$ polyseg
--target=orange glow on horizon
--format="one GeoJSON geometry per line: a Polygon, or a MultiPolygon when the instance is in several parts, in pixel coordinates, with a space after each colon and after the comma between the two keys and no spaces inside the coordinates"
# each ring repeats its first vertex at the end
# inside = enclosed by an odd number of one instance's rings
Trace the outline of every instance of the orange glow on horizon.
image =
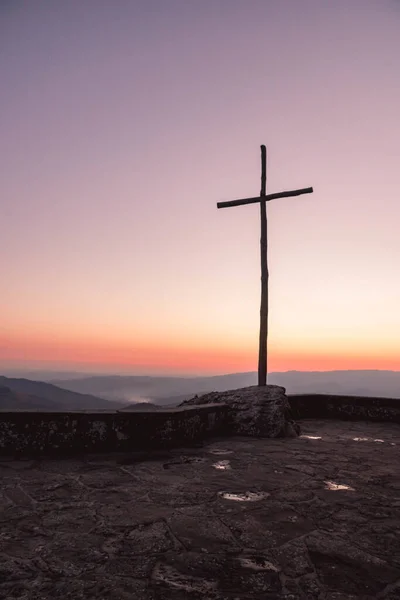
{"type": "MultiPolygon", "coordinates": [[[[67,340],[55,337],[25,338],[13,335],[0,338],[0,362],[5,363],[23,363],[36,362],[80,365],[83,368],[99,368],[150,371],[190,373],[225,373],[257,371],[257,348],[236,346],[210,345],[195,343],[191,345],[174,343],[165,340],[157,346],[142,343],[132,344],[112,342],[108,343],[104,340],[67,340]]],[[[367,353],[363,347],[358,353],[354,347],[342,353],[337,346],[327,350],[313,346],[309,348],[299,348],[297,344],[293,347],[287,342],[285,346],[270,344],[268,360],[268,372],[278,372],[291,370],[306,371],[355,370],[371,369],[400,370],[400,360],[391,349],[383,349],[377,354],[367,353]]]]}

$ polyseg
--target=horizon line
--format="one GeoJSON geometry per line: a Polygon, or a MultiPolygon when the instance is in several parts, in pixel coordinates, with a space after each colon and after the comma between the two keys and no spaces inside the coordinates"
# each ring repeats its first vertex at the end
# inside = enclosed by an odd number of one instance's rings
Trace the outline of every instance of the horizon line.
{"type": "MultiPolygon", "coordinates": [[[[26,373],[33,374],[46,372],[61,375],[73,374],[85,377],[137,377],[154,378],[173,379],[177,378],[184,379],[207,378],[214,378],[230,376],[249,375],[257,375],[257,370],[249,371],[226,372],[215,374],[182,374],[142,373],[142,374],[111,371],[100,372],[43,368],[5,368],[4,370],[0,367],[1,371],[0,376],[12,378],[12,375],[5,375],[6,372],[18,374],[19,373],[26,373]]],[[[316,370],[307,370],[292,369],[284,371],[272,371],[268,373],[269,376],[296,373],[348,373],[352,372],[363,373],[400,373],[400,370],[390,369],[338,369],[316,370]]],[[[55,378],[60,380],[60,377],[55,378]]]]}

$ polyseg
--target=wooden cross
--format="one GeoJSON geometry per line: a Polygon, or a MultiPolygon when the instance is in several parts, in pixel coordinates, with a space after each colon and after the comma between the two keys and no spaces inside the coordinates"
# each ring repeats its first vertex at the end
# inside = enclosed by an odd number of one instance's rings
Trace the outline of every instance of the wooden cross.
{"type": "Polygon", "coordinates": [[[261,187],[260,196],[249,198],[217,203],[217,208],[223,208],[250,204],[255,203],[260,203],[261,229],[261,238],[260,242],[261,258],[261,296],[260,319],[259,348],[258,377],[258,386],[267,386],[267,349],[268,327],[268,281],[269,275],[268,271],[267,250],[267,221],[266,202],[270,200],[286,197],[290,197],[314,192],[312,187],[266,195],[266,148],[263,144],[261,147],[261,187]]]}

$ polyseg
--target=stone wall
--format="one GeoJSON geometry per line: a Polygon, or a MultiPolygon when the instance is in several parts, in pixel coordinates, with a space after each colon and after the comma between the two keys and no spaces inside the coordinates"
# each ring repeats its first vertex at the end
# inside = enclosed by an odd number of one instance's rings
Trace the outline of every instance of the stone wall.
{"type": "Polygon", "coordinates": [[[330,418],[348,420],[361,420],[400,423],[400,399],[396,399],[375,397],[366,397],[338,395],[317,394],[288,395],[292,413],[293,419],[314,418],[330,418]]]}
{"type": "Polygon", "coordinates": [[[45,455],[100,452],[150,450],[186,446],[194,444],[212,435],[220,435],[225,433],[228,416],[228,409],[224,404],[198,406],[152,411],[109,411],[105,410],[91,411],[48,412],[42,411],[0,411],[0,454],[8,456],[13,455],[45,455]]]}
{"type": "Polygon", "coordinates": [[[269,389],[247,388],[220,393],[214,393],[193,399],[176,408],[160,410],[110,411],[18,411],[0,410],[0,455],[7,456],[65,455],[95,452],[115,452],[144,451],[189,446],[213,436],[244,435],[259,437],[275,437],[296,435],[299,431],[293,420],[314,418],[376,421],[400,423],[400,399],[329,395],[325,394],[307,394],[286,396],[283,388],[268,385],[269,389]]]}

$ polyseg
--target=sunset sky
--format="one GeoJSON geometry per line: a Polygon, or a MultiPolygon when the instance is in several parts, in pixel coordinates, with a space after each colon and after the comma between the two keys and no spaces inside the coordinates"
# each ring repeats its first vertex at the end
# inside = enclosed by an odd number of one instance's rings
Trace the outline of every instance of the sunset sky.
{"type": "Polygon", "coordinates": [[[218,210],[215,203],[260,193],[260,144],[266,144],[268,153],[267,192],[314,186],[313,194],[269,202],[270,315],[269,370],[400,369],[400,2],[396,0],[6,0],[0,2],[0,148],[1,158],[0,203],[1,227],[0,370],[9,367],[49,368],[142,373],[198,374],[256,370],[257,364],[260,290],[259,207],[254,205],[218,210]]]}

